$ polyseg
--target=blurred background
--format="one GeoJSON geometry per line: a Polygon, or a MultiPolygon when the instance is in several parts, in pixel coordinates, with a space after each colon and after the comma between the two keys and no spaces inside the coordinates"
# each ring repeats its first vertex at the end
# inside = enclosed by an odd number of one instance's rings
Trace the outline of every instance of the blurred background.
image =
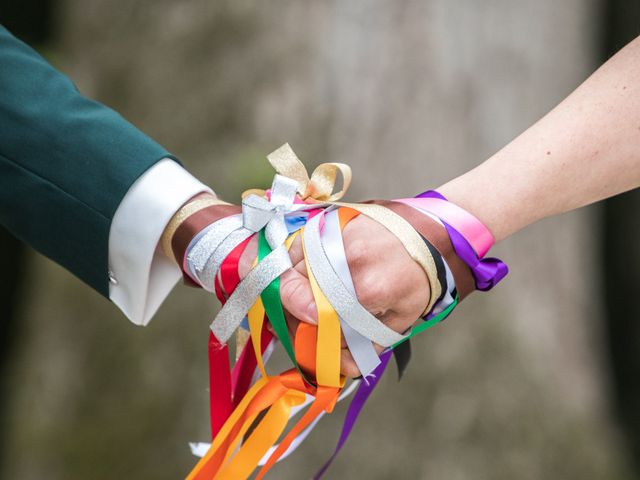
{"type": "MultiPolygon", "coordinates": [[[[228,199],[237,199],[244,188],[269,184],[272,172],[264,157],[287,140],[309,166],[326,161],[348,162],[356,177],[348,198],[408,196],[438,185],[483,161],[557,104],[606,59],[640,32],[640,4],[632,0],[494,0],[355,1],[138,0],[1,0],[0,21],[74,80],[82,92],[111,106],[180,157],[189,170],[228,199]]],[[[400,385],[392,372],[382,380],[349,441],[326,477],[340,479],[640,479],[640,309],[636,300],[640,283],[640,191],[634,191],[606,202],[533,225],[494,249],[511,267],[510,277],[490,294],[470,297],[449,321],[414,341],[414,359],[400,385]]],[[[195,463],[186,443],[208,437],[207,327],[217,307],[213,297],[185,287],[177,287],[148,328],[133,327],[117,309],[65,271],[0,231],[0,477],[8,479],[181,479],[195,463]]],[[[301,450],[276,468],[269,478],[308,479],[335,447],[345,406],[337,414],[326,417],[301,450]]]]}

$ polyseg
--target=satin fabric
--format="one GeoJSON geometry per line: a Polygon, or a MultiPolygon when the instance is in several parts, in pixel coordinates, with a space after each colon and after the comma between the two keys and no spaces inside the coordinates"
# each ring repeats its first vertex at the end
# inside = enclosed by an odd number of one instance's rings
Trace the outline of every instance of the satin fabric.
{"type": "MultiPolygon", "coordinates": [[[[216,293],[225,301],[224,312],[234,298],[242,297],[243,301],[218,329],[226,340],[242,321],[242,317],[247,311],[251,342],[247,343],[230,375],[217,374],[224,384],[212,386],[213,395],[223,408],[212,430],[216,433],[209,451],[197,464],[188,478],[202,480],[212,478],[232,479],[248,477],[259,463],[264,464],[255,478],[261,479],[278,460],[299,445],[322,415],[332,411],[345,385],[345,379],[340,374],[340,348],[341,320],[348,326],[353,319],[348,285],[345,279],[350,276],[345,259],[334,252],[344,245],[335,242],[341,233],[334,228],[323,240],[323,223],[331,208],[324,204],[305,214],[297,214],[286,220],[290,205],[309,210],[292,192],[294,178],[298,193],[310,203],[332,199],[335,173],[341,169],[332,164],[322,173],[309,178],[303,166],[287,146],[275,154],[278,171],[296,167],[286,179],[277,175],[271,192],[264,198],[249,196],[243,202],[243,227],[258,232],[258,261],[246,279],[247,287],[237,278],[237,263],[242,249],[234,248],[221,264],[222,256],[209,267],[212,274],[220,267],[219,279],[213,282],[216,293]],[[298,226],[309,280],[318,313],[317,327],[300,322],[292,345],[280,297],[280,276],[284,261],[269,262],[276,252],[285,252],[284,237],[289,247],[297,232],[292,233],[298,226]],[[295,367],[278,375],[267,375],[262,355],[271,342],[265,341],[265,324],[268,319],[295,367]],[[284,430],[291,417],[302,412],[301,417],[285,435],[284,430]],[[255,378],[256,368],[261,374],[250,389],[248,378],[255,378]],[[238,295],[244,289],[251,293],[251,303],[247,299],[249,295],[238,295]]],[[[392,351],[397,348],[407,352],[404,342],[438,323],[448,316],[460,300],[456,293],[452,274],[440,253],[401,216],[379,205],[334,204],[351,207],[377,220],[398,237],[414,260],[421,265],[429,277],[432,293],[424,322],[415,325],[404,335],[396,335],[397,341],[390,342],[370,377],[361,382],[346,415],[344,426],[334,453],[314,478],[321,477],[345,443],[365,402],[377,384],[388,363],[392,351]]],[[[493,240],[474,217],[439,197],[421,200],[403,199],[403,203],[425,214],[435,215],[442,221],[456,253],[470,269],[477,286],[484,287],[506,275],[499,263],[491,272],[491,259],[482,259],[493,240]]],[[[229,361],[226,347],[214,334],[210,350],[219,367],[229,361]]],[[[356,215],[341,207],[338,211],[340,230],[356,215]]],[[[368,338],[376,337],[374,330],[363,323],[356,331],[368,338]]],[[[331,225],[335,228],[335,219],[331,216],[331,225]]],[[[341,197],[345,189],[335,195],[341,197]]]]}
{"type": "Polygon", "coordinates": [[[406,198],[396,200],[412,206],[417,206],[422,209],[430,212],[442,219],[444,219],[466,239],[479,257],[483,257],[494,244],[494,238],[490,231],[476,218],[468,212],[443,198],[439,198],[432,196],[420,196],[413,198],[406,198]]]}
{"type": "MultiPolygon", "coordinates": [[[[476,289],[486,291],[492,288],[508,274],[508,267],[504,262],[499,259],[490,257],[482,259],[482,255],[478,255],[471,243],[460,231],[449,222],[449,217],[439,217],[445,227],[457,254],[470,268],[476,284],[476,289]]],[[[425,191],[416,198],[436,199],[442,201],[446,201],[445,197],[434,191],[425,191]]],[[[397,200],[423,211],[431,211],[422,208],[420,202],[411,202],[405,201],[410,199],[397,200]]],[[[480,251],[485,253],[488,249],[486,244],[477,247],[480,251]]],[[[480,222],[475,218],[475,222],[480,222]]],[[[486,234],[483,238],[487,239],[486,234]]]]}

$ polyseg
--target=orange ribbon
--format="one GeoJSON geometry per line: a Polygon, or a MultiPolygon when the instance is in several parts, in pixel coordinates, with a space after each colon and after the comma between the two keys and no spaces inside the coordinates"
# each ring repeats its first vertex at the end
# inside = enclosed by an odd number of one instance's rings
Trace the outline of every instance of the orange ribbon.
{"type": "MultiPolygon", "coordinates": [[[[338,315],[322,292],[307,263],[307,270],[318,312],[318,326],[299,323],[295,338],[296,361],[310,378],[315,378],[317,386],[308,384],[297,369],[292,369],[275,376],[267,376],[260,348],[260,336],[266,313],[261,300],[257,300],[248,313],[248,319],[253,347],[262,377],[246,394],[215,437],[209,450],[188,476],[186,480],[232,480],[249,477],[261,459],[282,434],[290,417],[292,407],[303,404],[307,394],[314,395],[314,400],[302,417],[285,436],[256,477],[260,480],[287,450],[296,437],[323,412],[332,412],[346,379],[340,375],[340,347],[341,333],[338,315]],[[246,440],[240,445],[251,426],[255,426],[246,440]],[[266,414],[254,425],[259,415],[266,410],[266,414]]],[[[359,212],[346,209],[340,221],[342,227],[359,212]]],[[[287,241],[288,249],[295,238],[295,233],[287,241]]]]}

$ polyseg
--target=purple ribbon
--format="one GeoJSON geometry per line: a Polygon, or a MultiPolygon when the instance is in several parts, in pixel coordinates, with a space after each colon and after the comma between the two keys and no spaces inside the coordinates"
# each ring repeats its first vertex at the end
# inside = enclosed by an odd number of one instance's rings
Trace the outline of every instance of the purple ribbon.
{"type": "MultiPolygon", "coordinates": [[[[457,255],[468,265],[475,280],[476,288],[482,291],[486,291],[492,288],[507,275],[509,270],[507,265],[499,259],[491,257],[483,258],[479,258],[474,250],[467,240],[454,228],[442,219],[440,219],[443,223],[451,240],[452,244],[457,255]]],[[[443,195],[438,192],[433,190],[429,190],[416,196],[416,198],[436,198],[448,201],[443,195]]]]}
{"type": "Polygon", "coordinates": [[[392,351],[388,350],[380,355],[381,362],[376,368],[371,375],[367,377],[368,383],[362,382],[359,386],[348,408],[336,449],[332,455],[314,476],[313,479],[318,480],[322,477],[342,448],[350,434],[362,409],[368,398],[375,388],[386,368],[391,357],[392,351]]]}
{"type": "MultiPolygon", "coordinates": [[[[508,274],[508,265],[496,258],[479,258],[469,242],[454,228],[445,221],[440,219],[444,225],[450,238],[456,254],[468,265],[475,280],[477,290],[488,291],[508,274]]],[[[338,442],[334,452],[312,479],[317,480],[321,478],[337,456],[346,442],[367,400],[377,385],[388,364],[392,354],[392,350],[388,350],[380,355],[381,362],[367,379],[369,381],[360,384],[348,408],[338,442]]],[[[417,195],[416,198],[436,198],[448,201],[443,195],[436,191],[430,190],[417,195]]]]}

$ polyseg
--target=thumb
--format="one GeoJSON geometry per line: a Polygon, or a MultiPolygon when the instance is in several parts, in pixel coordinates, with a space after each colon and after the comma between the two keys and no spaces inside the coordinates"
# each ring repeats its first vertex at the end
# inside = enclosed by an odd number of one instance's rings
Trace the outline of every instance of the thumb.
{"type": "Polygon", "coordinates": [[[308,279],[294,268],[292,268],[280,276],[280,295],[283,308],[293,316],[302,321],[313,325],[317,325],[317,313],[316,306],[310,284],[308,279]]]}

